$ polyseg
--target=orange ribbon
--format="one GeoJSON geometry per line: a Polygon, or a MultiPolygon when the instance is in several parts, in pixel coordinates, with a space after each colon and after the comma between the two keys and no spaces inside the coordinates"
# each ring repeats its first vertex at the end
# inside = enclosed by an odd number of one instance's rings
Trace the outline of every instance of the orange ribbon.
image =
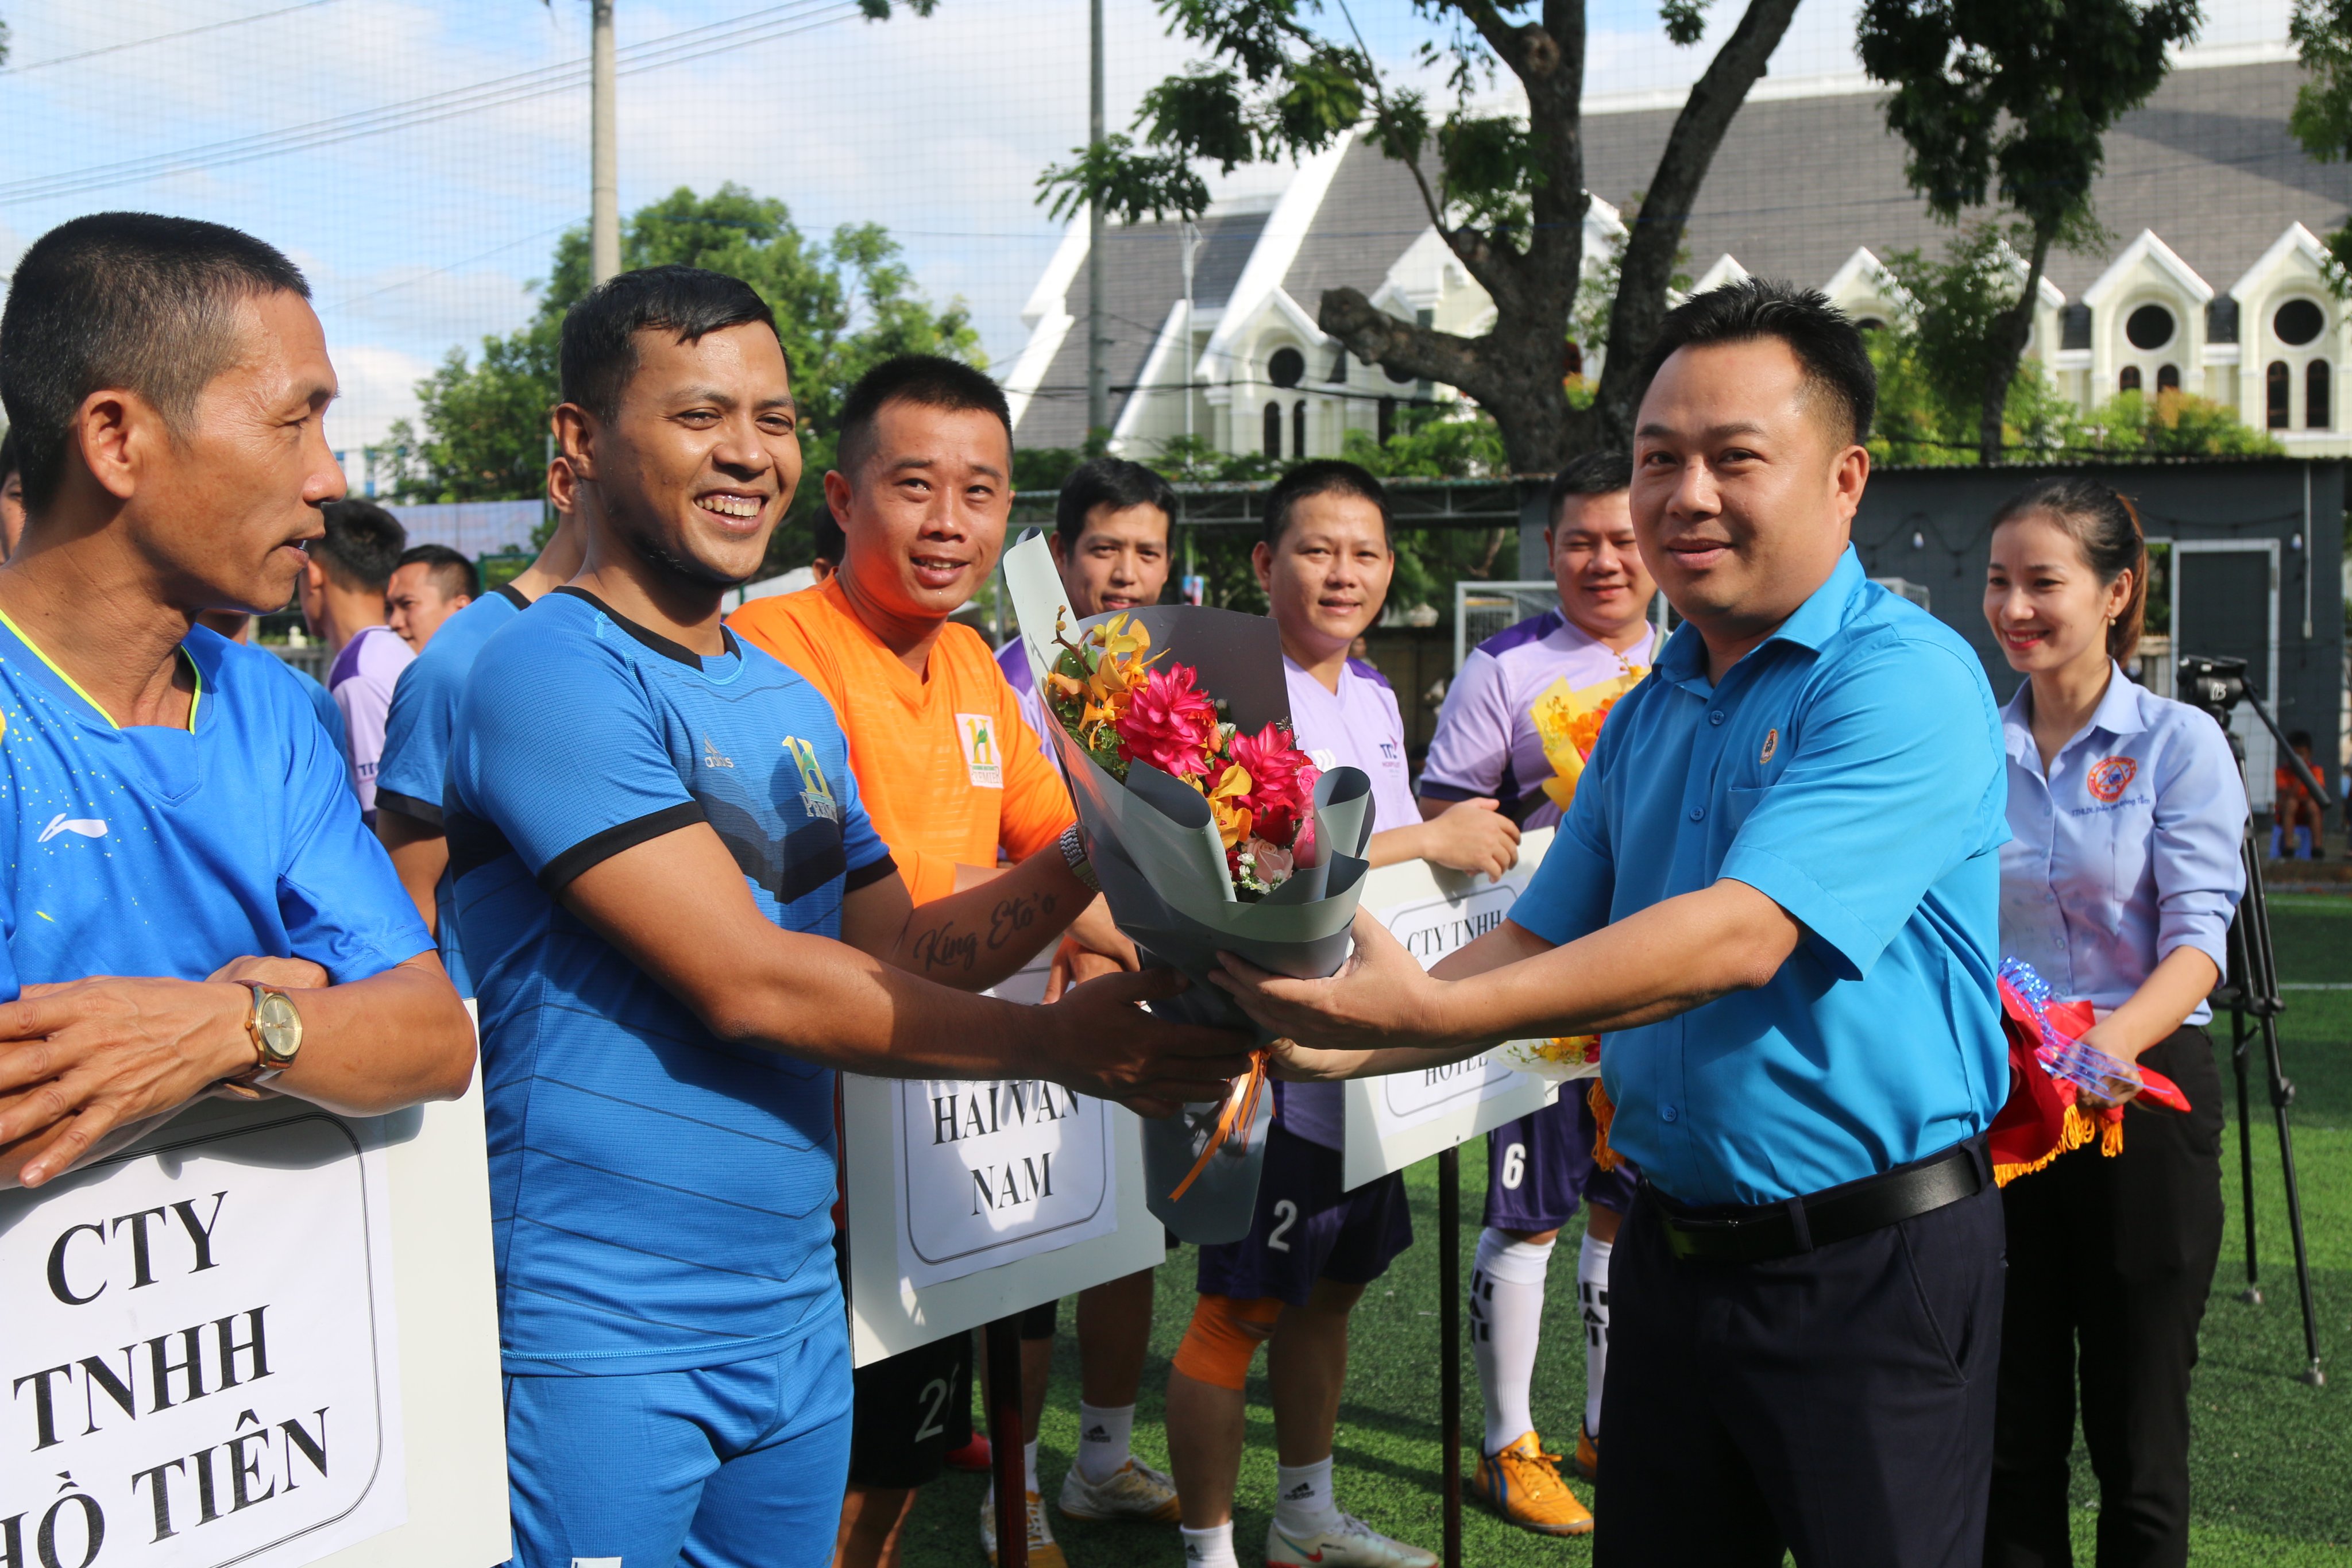
{"type": "Polygon", "coordinates": [[[1238,1085],[1231,1089],[1215,1129],[1189,1171],[1170,1195],[1171,1202],[1181,1199],[1238,1126],[1243,1146],[1235,1154],[1245,1152],[1249,1131],[1254,1123],[1255,1110],[1265,1087],[1266,1053],[1263,1049],[1252,1052],[1250,1070],[1238,1085]]]}

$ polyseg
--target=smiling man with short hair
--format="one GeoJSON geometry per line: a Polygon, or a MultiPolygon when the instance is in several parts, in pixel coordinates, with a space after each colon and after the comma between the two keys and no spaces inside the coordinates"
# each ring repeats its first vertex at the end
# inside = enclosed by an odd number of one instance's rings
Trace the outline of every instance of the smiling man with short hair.
{"type": "Polygon", "coordinates": [[[1279,1073],[1340,1077],[1424,1068],[1518,1037],[1607,1032],[1601,1075],[1615,1109],[1609,1136],[1643,1175],[1611,1262],[1616,1327],[1608,1370],[1595,1563],[1766,1568],[1784,1557],[1830,1568],[1978,1563],[1986,1525],[2002,1287],[2003,1221],[1983,1138],[2009,1088],[1994,984],[2007,755],[1982,664],[1958,634],[1865,579],[1849,536],[1866,479],[1875,379],[1858,331],[1821,294],[1751,279],[1696,297],[1668,314],[1643,371],[1631,507],[1643,558],[1683,617],[1651,676],[1615,704],[1545,861],[1504,924],[1426,973],[1374,922],[1359,917],[1356,959],[1332,980],[1287,981],[1231,958],[1219,978],[1264,1026],[1305,1048],[1276,1050],[1279,1073]]]}

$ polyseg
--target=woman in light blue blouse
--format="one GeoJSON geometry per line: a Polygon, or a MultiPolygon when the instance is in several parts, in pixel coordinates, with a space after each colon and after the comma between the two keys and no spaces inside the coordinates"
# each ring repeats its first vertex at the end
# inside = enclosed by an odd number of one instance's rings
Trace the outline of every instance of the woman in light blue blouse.
{"type": "Polygon", "coordinates": [[[2189,1384],[2221,1236],[2220,1079],[2207,1032],[2208,995],[2224,971],[2226,930],[2243,888],[2240,847],[2249,811],[2242,779],[2221,730],[2208,715],[2137,687],[2121,671],[2141,636],[2147,557],[2136,514],[2115,491],[2084,479],[2043,480],[2012,500],[1995,520],[1984,613],[2011,666],[2029,677],[2004,711],[2011,841],[2001,851],[2000,932],[2004,953],[2030,962],[2062,998],[2090,1001],[2098,1018],[2086,1041],[2171,1077],[2192,1103],[2189,1114],[2137,1102],[2126,1109],[2123,1152],[2107,1159],[2095,1142],[2004,1188],[2009,1258],[1987,1564],[2009,1568],[2070,1563],[2068,1478],[2079,1377],[2083,1433],[2100,1486],[2097,1568],[2187,1563],[2189,1384]]]}

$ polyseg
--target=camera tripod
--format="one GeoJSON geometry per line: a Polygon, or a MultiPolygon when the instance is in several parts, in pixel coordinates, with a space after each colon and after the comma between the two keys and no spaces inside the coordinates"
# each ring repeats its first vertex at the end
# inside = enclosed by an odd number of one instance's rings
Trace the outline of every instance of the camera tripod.
{"type": "MultiPolygon", "coordinates": [[[[2211,995],[2211,1005],[2231,1014],[2231,1058],[2235,1082],[2247,1283],[2240,1298],[2250,1304],[2261,1304],[2255,1227],[2251,1123],[2247,1112],[2250,1052],[2260,1039],[2278,1142],[2305,1335],[2306,1365],[2299,1379],[2316,1387],[2323,1384],[2305,1229],[2288,1113],[2295,1090],[2284,1070],[2276,1020],[2283,1010],[2260,852],[2250,816],[2241,849],[2246,889],[2228,931],[2228,974],[2211,995]]],[[[2323,811],[2336,804],[2329,792],[2288,743],[2247,673],[2243,659],[2183,657],[2179,665],[2181,700],[2211,715],[2221,726],[2242,772],[2247,758],[2242,739],[2228,725],[2231,711],[2243,700],[2272,734],[2283,757],[2323,811]]]]}

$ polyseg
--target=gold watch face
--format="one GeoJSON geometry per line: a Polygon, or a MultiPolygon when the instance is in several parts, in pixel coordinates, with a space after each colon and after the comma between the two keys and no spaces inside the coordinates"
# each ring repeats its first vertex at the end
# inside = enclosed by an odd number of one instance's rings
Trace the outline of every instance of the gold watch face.
{"type": "Polygon", "coordinates": [[[255,1020],[264,1052],[275,1062],[287,1063],[294,1059],[301,1045],[302,1026],[299,1014],[287,997],[275,992],[262,992],[257,999],[255,1020]]]}

